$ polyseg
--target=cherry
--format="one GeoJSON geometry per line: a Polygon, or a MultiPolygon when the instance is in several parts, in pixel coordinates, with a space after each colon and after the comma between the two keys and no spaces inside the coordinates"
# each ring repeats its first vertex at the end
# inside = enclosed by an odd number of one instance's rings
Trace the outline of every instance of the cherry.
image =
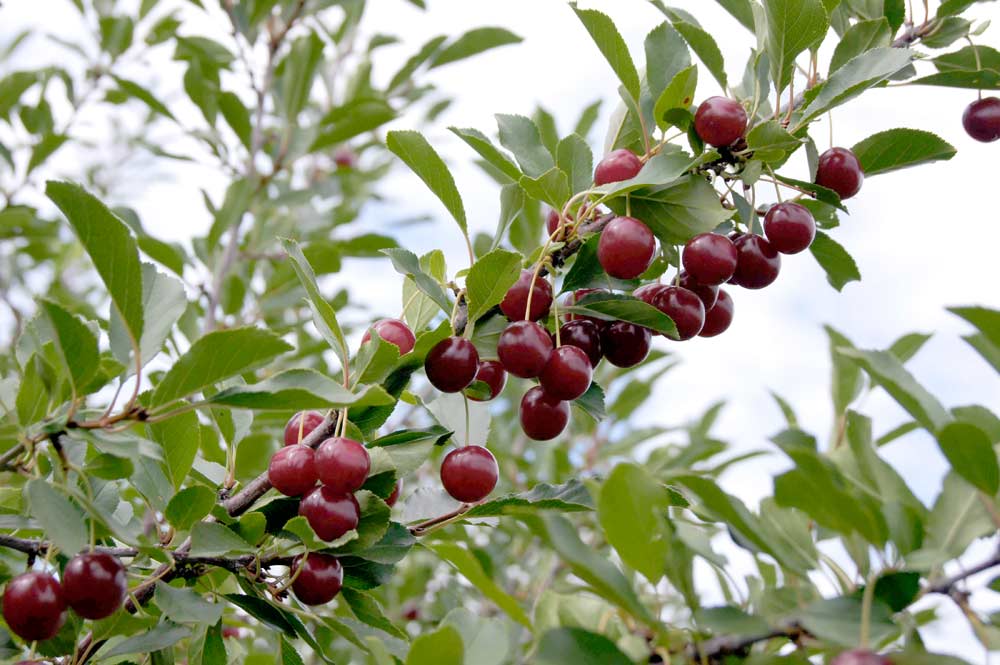
{"type": "MultiPolygon", "coordinates": [[[[579,289],[569,294],[564,301],[564,305],[570,307],[581,301],[586,296],[593,293],[609,293],[607,289],[589,288],[579,289]]],[[[563,316],[565,321],[582,320],[590,321],[601,327],[606,322],[595,317],[572,313],[567,313],[563,316]]]]}
{"type": "Polygon", "coordinates": [[[596,166],[594,174],[594,183],[598,186],[613,182],[625,181],[635,177],[642,168],[642,163],[638,156],[627,149],[621,148],[608,153],[596,166]]]}
{"type": "Polygon", "coordinates": [[[835,657],[830,661],[830,665],[891,665],[891,661],[887,658],[866,649],[856,649],[842,652],[835,657]]]}
{"type": "MultiPolygon", "coordinates": [[[[515,284],[508,290],[500,304],[501,310],[510,321],[519,321],[525,319],[529,289],[534,274],[534,270],[522,270],[519,278],[515,284]]],[[[553,297],[551,284],[540,275],[534,282],[531,299],[530,320],[536,321],[547,316],[552,303],[553,297]]]]}
{"type": "Polygon", "coordinates": [[[651,230],[642,222],[634,218],[625,216],[612,219],[603,230],[598,243],[598,260],[608,275],[622,279],[632,279],[642,274],[652,262],[656,247],[655,239],[651,230]]]}
{"type": "Polygon", "coordinates": [[[289,496],[301,496],[315,486],[318,478],[315,462],[315,451],[308,446],[297,444],[292,446],[287,446],[277,451],[271,458],[268,469],[268,478],[274,488],[282,494],[289,496]]]}
{"type": "Polygon", "coordinates": [[[717,301],[713,307],[706,312],[704,325],[699,335],[702,337],[714,337],[726,331],[729,327],[732,321],[734,313],[734,303],[730,295],[724,290],[719,289],[717,301]]]}
{"type": "Polygon", "coordinates": [[[695,114],[695,131],[704,142],[715,147],[727,147],[743,136],[747,128],[748,122],[748,116],[743,106],[737,101],[722,96],[715,96],[707,99],[700,105],[695,114]]]}
{"type": "Polygon", "coordinates": [[[296,576],[292,584],[292,590],[297,599],[304,604],[312,606],[325,604],[337,596],[342,587],[343,579],[343,571],[342,566],[337,558],[331,555],[314,552],[309,552],[294,559],[292,567],[292,574],[296,576]]]}
{"type": "Polygon", "coordinates": [[[360,517],[360,508],[354,496],[348,493],[340,493],[327,486],[319,486],[310,491],[302,500],[299,507],[299,515],[304,516],[318,537],[325,541],[334,541],[353,529],[357,527],[360,517]]]}
{"type": "Polygon", "coordinates": [[[62,588],[64,601],[76,614],[85,619],[98,620],[108,617],[121,607],[128,590],[127,577],[125,568],[117,558],[106,553],[91,552],[78,555],[67,564],[62,577],[62,588]]]}
{"type": "Polygon", "coordinates": [[[712,308],[715,304],[719,293],[719,287],[714,285],[706,285],[702,284],[685,271],[682,271],[679,278],[678,285],[695,293],[703,302],[706,312],[712,308]]]}
{"type": "Polygon", "coordinates": [[[9,581],[4,592],[2,605],[3,615],[9,629],[27,642],[47,640],[55,636],[65,621],[65,603],[60,583],[50,574],[33,571],[20,575],[9,581]]]}
{"type": "Polygon", "coordinates": [[[737,267],[737,252],[732,240],[719,234],[711,233],[704,233],[695,236],[686,243],[682,257],[682,262],[685,269],[696,281],[704,285],[713,286],[725,282],[732,277],[737,267]]]}
{"type": "Polygon", "coordinates": [[[398,500],[403,486],[403,482],[402,479],[397,479],[393,490],[389,496],[386,500],[386,503],[390,508],[394,506],[398,500]]]}
{"type": "Polygon", "coordinates": [[[333,158],[336,166],[341,169],[350,169],[355,166],[357,159],[356,153],[349,147],[345,146],[341,146],[334,151],[333,158]]]}
{"type": "Polygon", "coordinates": [[[475,397],[470,395],[469,398],[475,401],[488,401],[497,397],[504,389],[506,382],[506,372],[501,362],[494,360],[481,361],[474,381],[480,381],[486,384],[489,389],[489,396],[486,398],[475,397]]]}
{"type": "Polygon", "coordinates": [[[440,391],[448,393],[459,392],[472,382],[478,370],[479,359],[477,350],[470,340],[459,337],[449,337],[438,343],[427,355],[424,365],[426,374],[431,384],[440,391]]]}
{"type": "Polygon", "coordinates": [[[679,341],[691,339],[701,331],[705,321],[705,310],[703,302],[697,294],[685,288],[674,286],[664,288],[655,298],[654,306],[672,319],[677,329],[679,341]]]}
{"type": "Polygon", "coordinates": [[[622,368],[631,367],[640,363],[647,357],[651,344],[651,331],[647,328],[623,321],[615,321],[603,329],[601,340],[601,347],[605,356],[611,364],[622,368]]]}
{"type": "Polygon", "coordinates": [[[814,239],[816,230],[815,221],[811,212],[802,205],[792,202],[784,202],[773,206],[768,210],[764,218],[763,226],[768,242],[779,252],[785,254],[796,254],[808,248],[814,239]]]}
{"type": "Polygon", "coordinates": [[[632,296],[652,306],[657,295],[659,295],[666,287],[666,286],[657,282],[643,285],[633,291],[632,296]]]}
{"type": "Polygon", "coordinates": [[[337,437],[328,439],[321,443],[315,452],[315,469],[321,483],[337,493],[347,493],[359,490],[367,478],[371,466],[370,455],[364,445],[352,439],[337,437]]]}
{"type": "Polygon", "coordinates": [[[573,400],[584,394],[590,386],[592,378],[592,367],[589,357],[585,351],[575,346],[567,345],[555,349],[551,354],[540,376],[540,384],[550,396],[563,400],[573,400]]]}
{"type": "Polygon", "coordinates": [[[507,372],[522,378],[532,378],[540,375],[553,349],[552,340],[547,331],[539,324],[527,321],[518,321],[508,325],[499,338],[497,352],[500,360],[507,372]]]}
{"type": "Polygon", "coordinates": [[[233,626],[222,626],[221,636],[225,639],[239,639],[243,636],[243,632],[241,628],[233,626]]]}
{"type": "Polygon", "coordinates": [[[736,283],[748,289],[761,289],[773,283],[777,277],[780,269],[781,259],[779,254],[763,236],[752,234],[746,234],[739,237],[734,243],[738,252],[738,263],[735,275],[736,283]]]}
{"type": "Polygon", "coordinates": [[[468,445],[449,452],[444,459],[440,470],[441,480],[445,490],[455,499],[464,503],[477,503],[490,494],[497,484],[499,473],[497,462],[492,453],[483,446],[468,445]]]}
{"type": "Polygon", "coordinates": [[[974,101],[966,108],[963,114],[963,125],[968,135],[980,142],[992,142],[1000,139],[1000,99],[994,96],[974,101]]]}
{"type": "Polygon", "coordinates": [[[577,320],[564,323],[560,329],[560,340],[563,346],[571,346],[579,348],[585,352],[592,367],[596,367],[602,358],[600,326],[589,320],[577,320]]]}
{"type": "MultiPolygon", "coordinates": [[[[549,209],[546,219],[546,227],[548,235],[553,238],[559,240],[563,239],[565,233],[561,233],[557,236],[553,236],[559,227],[560,219],[560,212],[554,209],[549,209]]],[[[573,216],[569,214],[568,219],[572,220],[573,216]]]]}
{"type": "Polygon", "coordinates": [[[412,331],[404,322],[397,319],[381,319],[371,326],[362,339],[362,345],[371,340],[371,330],[374,329],[383,340],[396,346],[399,350],[400,355],[404,355],[413,350],[415,343],[415,337],[412,331]]]}
{"type": "Polygon", "coordinates": [[[287,447],[299,443],[315,429],[322,424],[325,419],[323,415],[316,411],[300,411],[293,416],[288,422],[285,427],[284,434],[284,442],[287,447]]]}
{"type": "Polygon", "coordinates": [[[819,185],[835,191],[841,199],[847,199],[856,195],[861,188],[864,180],[864,174],[860,163],[854,153],[848,149],[835,147],[824,152],[819,158],[815,182],[819,185]]]}
{"type": "Polygon", "coordinates": [[[520,421],[523,430],[528,437],[534,440],[549,440],[555,438],[564,430],[568,423],[570,412],[569,403],[549,394],[542,386],[535,386],[525,393],[520,404],[520,421]]]}

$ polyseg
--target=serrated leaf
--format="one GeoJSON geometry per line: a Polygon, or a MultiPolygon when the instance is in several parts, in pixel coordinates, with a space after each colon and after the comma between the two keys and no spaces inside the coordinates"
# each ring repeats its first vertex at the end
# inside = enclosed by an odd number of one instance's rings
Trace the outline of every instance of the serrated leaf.
{"type": "Polygon", "coordinates": [[[474,507],[465,514],[466,518],[485,517],[497,517],[505,515],[530,515],[543,510],[554,510],[562,512],[578,512],[594,510],[594,504],[589,492],[580,481],[573,479],[561,485],[538,484],[527,492],[511,494],[488,501],[474,507]]]}
{"type": "Polygon", "coordinates": [[[220,620],[226,606],[222,603],[211,603],[190,589],[173,587],[161,581],[156,583],[155,599],[157,606],[167,618],[179,624],[190,623],[209,625],[214,625],[220,620]]]}
{"type": "Polygon", "coordinates": [[[148,90],[136,82],[117,76],[113,76],[120,88],[130,96],[141,101],[149,107],[154,112],[159,113],[168,118],[173,119],[174,117],[167,107],[148,90]]]}
{"type": "Polygon", "coordinates": [[[892,35],[892,31],[886,18],[882,17],[875,20],[858,21],[847,30],[836,47],[830,62],[829,71],[834,72],[855,57],[874,48],[889,45],[892,35]]]}
{"type": "Polygon", "coordinates": [[[169,476],[174,488],[179,488],[190,471],[201,445],[201,427],[197,414],[192,411],[188,411],[159,422],[147,424],[151,438],[163,447],[163,456],[169,476]]]}
{"type": "Polygon", "coordinates": [[[893,129],[877,133],[853,146],[852,150],[858,158],[866,177],[931,162],[951,159],[957,152],[955,148],[933,133],[914,129],[893,129]]]}
{"type": "Polygon", "coordinates": [[[93,331],[82,321],[55,303],[48,300],[42,300],[39,304],[51,324],[57,349],[65,365],[77,395],[81,397],[80,391],[98,369],[100,358],[97,338],[93,331]]]}
{"type": "Polygon", "coordinates": [[[317,284],[315,273],[310,263],[304,255],[300,246],[296,241],[285,238],[280,238],[281,243],[289,257],[292,266],[307,295],[307,301],[313,314],[313,321],[320,333],[340,359],[342,367],[347,368],[350,362],[350,353],[333,306],[322,295],[317,284]]]}
{"type": "Polygon", "coordinates": [[[444,161],[419,132],[407,130],[388,132],[386,139],[386,146],[403,161],[415,174],[419,176],[444,205],[457,223],[463,234],[468,238],[468,229],[464,205],[452,175],[444,161]]]}
{"type": "MultiPolygon", "coordinates": [[[[681,178],[668,186],[637,190],[629,194],[632,216],[644,222],[663,243],[673,245],[685,243],[695,235],[714,230],[717,226],[731,217],[733,213],[722,206],[717,191],[701,176],[689,175],[681,178]]],[[[625,199],[617,199],[608,203],[617,214],[625,214],[625,199]]]]}
{"type": "Polygon", "coordinates": [[[191,632],[189,628],[164,621],[147,631],[126,639],[116,644],[108,651],[99,653],[102,659],[133,654],[146,654],[171,647],[189,636],[191,632]]]}
{"type": "Polygon", "coordinates": [[[382,252],[389,257],[396,271],[411,278],[416,287],[425,294],[444,312],[451,312],[452,305],[440,284],[437,280],[425,271],[416,255],[408,250],[401,248],[384,249],[382,252]]]}
{"type": "Polygon", "coordinates": [[[769,56],[771,71],[771,77],[779,94],[787,87],[793,76],[796,57],[825,36],[829,27],[829,17],[821,0],[763,0],[767,28],[766,37],[766,51],[769,56]]]}
{"type": "Polygon", "coordinates": [[[572,305],[564,308],[566,312],[608,320],[621,320],[636,324],[665,335],[676,337],[677,333],[676,328],[670,317],[654,307],[631,296],[607,292],[588,294],[572,305]]]}
{"type": "Polygon", "coordinates": [[[169,502],[165,512],[165,516],[169,523],[178,531],[185,531],[208,514],[214,506],[217,498],[216,493],[209,488],[201,485],[196,485],[184,489],[177,493],[169,502]]]}
{"type": "Polygon", "coordinates": [[[498,27],[481,27],[470,30],[455,40],[440,51],[431,59],[429,67],[431,69],[476,55],[491,49],[521,42],[522,38],[506,29],[498,27]]]}
{"type": "Polygon", "coordinates": [[[513,154],[524,175],[530,178],[538,178],[554,168],[555,164],[553,155],[549,152],[542,141],[539,129],[531,119],[521,115],[503,114],[496,114],[500,144],[513,154]]]}
{"type": "Polygon", "coordinates": [[[817,231],[813,242],[810,246],[810,252],[826,273],[827,279],[831,286],[840,292],[849,282],[861,280],[860,272],[854,260],[842,246],[825,233],[821,231],[817,231]]]}
{"type": "Polygon", "coordinates": [[[204,400],[204,404],[259,410],[320,409],[353,406],[380,406],[396,403],[393,398],[378,385],[360,386],[352,391],[325,375],[311,369],[293,369],[284,371],[258,383],[235,386],[224,390],[204,400]]]}
{"type": "Polygon", "coordinates": [[[191,531],[191,547],[189,552],[191,556],[223,556],[231,554],[242,554],[255,552],[256,548],[243,539],[233,531],[222,524],[207,522],[196,522],[191,531]]]}
{"type": "Polygon", "coordinates": [[[970,483],[991,496],[995,495],[1000,488],[1000,469],[991,439],[983,430],[971,422],[956,421],[947,424],[935,435],[941,450],[955,471],[970,483]]]}
{"type": "Polygon", "coordinates": [[[449,127],[449,130],[471,147],[484,159],[513,181],[518,181],[522,175],[521,171],[513,161],[493,144],[488,137],[478,130],[470,128],[449,127]]]}
{"type": "Polygon", "coordinates": [[[627,565],[639,571],[655,586],[666,572],[665,564],[670,550],[670,528],[666,517],[670,504],[666,488],[653,477],[646,469],[635,464],[619,464],[613,468],[601,487],[597,506],[599,521],[608,541],[627,565]]]}
{"type": "Polygon", "coordinates": [[[610,17],[598,11],[589,9],[581,10],[574,3],[570,5],[578,17],[632,99],[638,101],[640,94],[640,79],[627,45],[610,17]]]}
{"type": "Polygon", "coordinates": [[[450,564],[470,582],[509,616],[516,621],[530,630],[532,626],[530,618],[516,600],[505,592],[483,569],[479,561],[472,552],[457,544],[443,542],[427,546],[438,556],[450,564]]]}
{"type": "Polygon", "coordinates": [[[673,26],[681,35],[723,89],[727,89],[728,85],[723,55],[711,34],[687,17],[686,12],[682,13],[668,8],[666,12],[671,21],[673,26]]]}
{"type": "Polygon", "coordinates": [[[466,279],[466,295],[468,303],[468,321],[475,321],[487,311],[502,300],[508,289],[516,282],[520,275],[523,257],[518,253],[496,248],[478,259],[470,269],[466,279]]]}
{"type": "Polygon", "coordinates": [[[25,485],[25,493],[31,515],[41,526],[47,537],[68,556],[72,556],[84,549],[88,542],[87,522],[80,510],[64,496],[56,491],[47,481],[40,479],[32,479],[25,485]]]}

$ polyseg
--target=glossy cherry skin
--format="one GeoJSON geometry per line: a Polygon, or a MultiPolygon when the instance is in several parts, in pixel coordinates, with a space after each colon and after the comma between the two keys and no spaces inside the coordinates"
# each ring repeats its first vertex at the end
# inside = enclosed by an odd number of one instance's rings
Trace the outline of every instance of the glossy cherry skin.
{"type": "Polygon", "coordinates": [[[522,429],[530,439],[542,441],[555,438],[565,429],[569,421],[570,409],[569,403],[547,393],[543,387],[535,386],[527,391],[521,400],[519,413],[522,429]]]}
{"type": "MultiPolygon", "coordinates": [[[[500,304],[500,308],[506,317],[512,321],[525,320],[529,290],[534,272],[534,270],[522,270],[518,280],[507,292],[500,304]]],[[[540,276],[534,282],[531,299],[530,320],[535,321],[547,316],[553,300],[553,294],[551,284],[544,278],[540,276]]]]}
{"type": "Polygon", "coordinates": [[[44,573],[33,571],[17,576],[8,582],[3,597],[3,615],[9,629],[27,642],[47,640],[56,635],[65,621],[65,603],[60,583],[52,576],[44,573]]]}
{"type": "Polygon", "coordinates": [[[464,503],[477,503],[490,494],[497,484],[499,473],[497,462],[492,453],[483,446],[468,445],[451,451],[446,456],[441,465],[440,475],[443,487],[453,498],[464,503]]]}
{"type": "Polygon", "coordinates": [[[472,342],[460,337],[449,337],[438,343],[427,355],[424,365],[426,374],[431,384],[440,391],[448,393],[460,392],[473,381],[478,370],[479,362],[478,352],[472,342]]]}
{"type": "Polygon", "coordinates": [[[677,340],[682,341],[695,337],[702,329],[705,319],[705,313],[704,304],[697,294],[682,287],[672,286],[666,288],[655,297],[654,306],[672,319],[678,331],[677,340]]]}
{"type": "Polygon", "coordinates": [[[510,324],[501,334],[498,342],[497,351],[500,361],[508,373],[523,378],[534,378],[540,375],[548,360],[553,348],[552,340],[547,331],[537,323],[526,321],[519,321],[510,324]]]}
{"type": "Polygon", "coordinates": [[[540,383],[547,393],[553,397],[567,401],[576,399],[585,393],[590,386],[592,378],[592,366],[589,358],[585,351],[575,346],[566,345],[555,349],[552,353],[540,377],[540,383]]]}
{"type": "Polygon", "coordinates": [[[963,126],[970,137],[981,142],[992,142],[1000,139],[1000,98],[994,97],[987,97],[973,102],[966,108],[963,114],[963,126]]]}
{"type": "Polygon", "coordinates": [[[777,277],[780,269],[781,261],[780,255],[764,237],[753,234],[745,234],[737,239],[735,243],[739,255],[737,269],[735,275],[736,283],[748,289],[761,289],[773,283],[777,277]]]}
{"type": "Polygon", "coordinates": [[[560,327],[560,341],[563,346],[572,346],[582,349],[587,356],[592,367],[596,367],[603,356],[601,346],[601,327],[593,322],[588,320],[569,321],[560,327]]]}
{"type": "Polygon", "coordinates": [[[121,607],[126,596],[128,587],[125,568],[117,558],[107,553],[91,552],[77,555],[66,565],[62,578],[63,600],[76,614],[85,619],[96,620],[108,617],[121,607]]]}
{"type": "Polygon", "coordinates": [[[891,665],[891,661],[886,657],[880,655],[866,649],[853,649],[839,654],[830,661],[830,665],[891,665]]]}
{"type": "Polygon", "coordinates": [[[371,338],[371,330],[374,329],[383,340],[396,346],[399,350],[400,355],[404,355],[413,350],[415,343],[415,337],[413,333],[410,329],[404,322],[397,319],[382,319],[373,324],[370,329],[366,332],[362,340],[362,344],[367,343],[371,338]]]}
{"type": "Polygon", "coordinates": [[[334,541],[353,529],[357,527],[360,517],[360,508],[354,496],[348,493],[340,493],[327,486],[319,486],[310,491],[302,500],[299,507],[299,515],[304,516],[318,537],[326,541],[334,541]]]}
{"type": "Polygon", "coordinates": [[[294,559],[292,567],[292,574],[297,574],[292,585],[292,590],[297,599],[305,605],[314,606],[327,603],[337,596],[342,587],[343,579],[343,569],[338,559],[331,555],[315,552],[311,552],[304,555],[299,555],[294,559]]]}
{"type": "Polygon", "coordinates": [[[864,173],[859,161],[852,151],[845,148],[834,147],[824,152],[819,158],[815,183],[836,192],[842,200],[850,198],[857,194],[860,190],[864,180],[864,173]]]}
{"type": "Polygon", "coordinates": [[[768,241],[774,249],[783,254],[796,254],[808,248],[815,237],[816,227],[812,213],[802,205],[792,202],[785,202],[772,206],[764,216],[763,229],[768,241]]]}
{"type": "Polygon", "coordinates": [[[318,478],[315,462],[315,451],[308,446],[297,444],[292,446],[287,446],[277,451],[271,458],[268,469],[268,478],[274,488],[279,492],[287,496],[302,496],[316,485],[318,478]]]}
{"type": "Polygon", "coordinates": [[[618,217],[611,220],[601,233],[598,245],[598,260],[607,274],[620,279],[632,279],[642,274],[652,262],[656,248],[655,238],[650,228],[637,219],[629,217],[618,217]]]}
{"type": "Polygon", "coordinates": [[[596,166],[594,174],[594,183],[598,186],[613,182],[625,181],[635,177],[642,168],[642,163],[638,156],[627,149],[621,148],[608,153],[596,166]]]}
{"type": "Polygon", "coordinates": [[[469,398],[475,401],[489,401],[497,397],[503,390],[505,386],[507,378],[507,374],[501,362],[494,360],[481,361],[475,379],[484,383],[488,386],[489,392],[488,398],[483,398],[475,397],[470,395],[469,398]]]}
{"type": "MultiPolygon", "coordinates": [[[[594,293],[609,293],[607,289],[589,288],[575,290],[564,298],[564,306],[570,307],[582,300],[586,295],[594,293]]],[[[592,322],[599,326],[603,325],[604,321],[595,317],[571,313],[566,313],[563,317],[564,321],[583,320],[587,320],[592,322]]]]}
{"type": "Polygon", "coordinates": [[[713,307],[706,312],[704,325],[698,336],[705,337],[714,337],[726,331],[729,327],[732,321],[734,313],[734,303],[730,295],[724,290],[720,289],[718,295],[717,301],[713,307]]]}
{"type": "Polygon", "coordinates": [[[686,271],[682,271],[678,281],[678,285],[695,293],[703,302],[706,312],[712,308],[716,302],[719,291],[719,287],[714,285],[706,285],[702,284],[695,279],[686,271]]]}
{"type": "Polygon", "coordinates": [[[315,465],[317,476],[322,484],[339,493],[347,493],[359,490],[367,479],[371,466],[370,455],[364,445],[352,439],[337,437],[325,440],[315,451],[315,465]]]}
{"type": "Polygon", "coordinates": [[[601,340],[601,345],[604,355],[611,364],[624,368],[635,366],[641,362],[647,357],[650,350],[652,336],[651,331],[647,328],[623,321],[616,321],[603,328],[601,340]]]}
{"type": "Polygon", "coordinates": [[[393,490],[385,502],[389,507],[393,507],[397,502],[403,487],[403,483],[402,479],[397,479],[393,490]]]}
{"type": "Polygon", "coordinates": [[[633,291],[632,296],[652,306],[655,299],[666,287],[666,285],[654,282],[652,283],[643,285],[633,291]]]}
{"type": "Polygon", "coordinates": [[[723,235],[712,233],[703,233],[694,237],[686,243],[682,257],[682,262],[685,270],[699,283],[710,286],[722,284],[731,278],[736,270],[737,264],[737,252],[732,240],[723,235]]]}
{"type": "Polygon", "coordinates": [[[743,106],[739,102],[725,97],[715,96],[707,99],[700,105],[695,114],[695,131],[704,142],[715,147],[727,147],[743,136],[747,128],[748,122],[748,116],[743,106]]]}
{"type": "Polygon", "coordinates": [[[284,445],[289,446],[299,443],[317,427],[323,423],[324,417],[320,412],[314,411],[301,411],[293,416],[288,422],[285,427],[284,434],[284,445]],[[300,435],[300,422],[301,424],[301,438],[300,435]]]}

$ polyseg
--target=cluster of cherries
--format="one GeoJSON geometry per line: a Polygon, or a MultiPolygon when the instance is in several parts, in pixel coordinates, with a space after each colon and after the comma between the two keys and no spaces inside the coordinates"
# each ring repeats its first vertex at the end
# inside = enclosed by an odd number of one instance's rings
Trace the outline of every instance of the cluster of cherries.
{"type": "Polygon", "coordinates": [[[46,572],[30,571],[20,575],[8,582],[4,592],[2,606],[4,619],[9,629],[27,642],[46,640],[56,636],[65,621],[67,607],[83,619],[98,620],[110,616],[122,606],[127,593],[127,577],[125,569],[120,560],[108,553],[93,551],[79,554],[69,561],[62,573],[61,580],[46,572]]]}

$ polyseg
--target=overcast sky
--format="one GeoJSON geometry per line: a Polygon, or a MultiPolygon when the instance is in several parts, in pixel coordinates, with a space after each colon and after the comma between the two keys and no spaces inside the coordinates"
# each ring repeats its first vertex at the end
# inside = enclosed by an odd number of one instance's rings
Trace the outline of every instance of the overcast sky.
{"type": "MultiPolygon", "coordinates": [[[[960,114],[975,93],[944,88],[899,87],[871,92],[834,114],[834,145],[849,146],[874,133],[899,126],[933,130],[960,150],[952,161],[869,179],[832,236],[855,257],[864,280],[836,293],[809,254],[784,258],[778,282],[762,291],[732,290],[737,310],[732,328],[721,337],[668,345],[684,362],[663,380],[655,396],[636,417],[635,425],[675,423],[696,417],[720,397],[730,401],[717,430],[740,450],[770,448],[767,438],[784,427],[782,417],[767,392],[772,389],[791,401],[804,428],[824,440],[830,429],[829,362],[823,324],[831,324],[864,348],[884,348],[904,332],[935,332],[934,337],[908,367],[947,407],[977,403],[1000,410],[1000,378],[958,337],[969,328],[943,308],[966,303],[1000,307],[997,271],[997,166],[1000,144],[980,144],[965,136],[960,114]]],[[[492,232],[498,213],[498,188],[471,164],[472,152],[445,130],[448,125],[475,127],[493,134],[495,112],[530,114],[538,102],[554,113],[563,132],[569,131],[583,107],[598,98],[605,100],[600,123],[590,138],[596,155],[601,154],[606,121],[617,95],[614,76],[567,5],[559,0],[508,0],[504,2],[429,0],[426,13],[401,0],[372,0],[364,30],[400,35],[404,43],[385,49],[375,73],[383,81],[428,38],[485,25],[502,25],[524,37],[524,43],[434,71],[430,78],[457,100],[427,133],[430,140],[450,160],[474,230],[492,232]]],[[[216,172],[186,167],[158,175],[152,184],[119,188],[120,202],[136,207],[149,231],[162,238],[184,241],[207,230],[211,221],[196,190],[204,186],[217,201],[226,182],[216,172]]],[[[401,167],[384,186],[390,204],[368,210],[362,224],[371,231],[385,230],[386,221],[428,213],[440,219],[434,233],[407,233],[406,243],[417,254],[440,246],[447,251],[453,269],[464,266],[464,244],[440,205],[416,177],[401,167]]],[[[917,432],[881,450],[928,505],[937,494],[946,464],[931,437],[917,432]]],[[[75,13],[66,0],[8,0],[0,11],[0,43],[30,24],[68,37],[80,29],[75,13]]],[[[739,78],[752,37],[714,3],[703,0],[678,0],[675,4],[694,13],[715,36],[725,54],[730,78],[739,78]]],[[[657,9],[640,0],[580,2],[611,14],[638,59],[645,34],[663,20],[657,9]]],[[[777,452],[765,460],[738,466],[723,479],[725,487],[752,504],[772,492],[770,476],[788,467],[777,452]]],[[[399,279],[390,270],[364,270],[364,288],[375,312],[392,313],[399,311],[399,279]]],[[[963,620],[926,633],[928,645],[982,662],[982,653],[963,620]]],[[[909,419],[879,390],[860,409],[873,417],[878,435],[909,419]]],[[[37,38],[14,61],[19,67],[51,60],[55,47],[37,38]]],[[[978,17],[995,19],[982,42],[1000,47],[1000,8],[988,2],[978,9],[978,17]]],[[[179,88],[167,69],[136,71],[138,80],[162,79],[165,91],[179,88]]],[[[700,75],[698,98],[718,93],[714,80],[700,75]]],[[[997,609],[996,595],[978,594],[973,603],[981,609],[997,609]]],[[[820,123],[814,132],[820,151],[828,147],[827,127],[820,123]]],[[[349,264],[341,280],[360,289],[349,264]]],[[[53,171],[70,171],[73,165],[55,160],[53,171]]],[[[413,127],[414,119],[402,118],[394,127],[413,127]]],[[[213,35],[221,37],[226,27],[216,22],[213,35]]]]}

